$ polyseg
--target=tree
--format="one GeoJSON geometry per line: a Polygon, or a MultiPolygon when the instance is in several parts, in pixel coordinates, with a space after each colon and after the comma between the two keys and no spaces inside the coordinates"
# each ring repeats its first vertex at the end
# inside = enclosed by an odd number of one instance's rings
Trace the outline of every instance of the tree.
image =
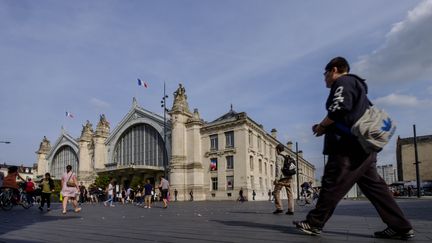
{"type": "Polygon", "coordinates": [[[111,178],[107,175],[98,175],[95,180],[94,185],[98,188],[100,188],[105,189],[108,185],[110,182],[111,178]]]}

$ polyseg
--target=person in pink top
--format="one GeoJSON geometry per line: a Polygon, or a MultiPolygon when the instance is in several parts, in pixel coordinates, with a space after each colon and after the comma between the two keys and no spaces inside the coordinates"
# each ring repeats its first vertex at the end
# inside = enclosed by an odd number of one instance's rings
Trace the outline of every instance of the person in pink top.
{"type": "Polygon", "coordinates": [[[78,207],[77,196],[79,192],[78,182],[75,173],[73,173],[71,165],[67,165],[66,170],[67,170],[63,175],[61,180],[62,190],[61,192],[63,196],[63,209],[62,213],[66,215],[66,211],[68,200],[71,199],[75,212],[80,212],[82,208],[78,207]]]}

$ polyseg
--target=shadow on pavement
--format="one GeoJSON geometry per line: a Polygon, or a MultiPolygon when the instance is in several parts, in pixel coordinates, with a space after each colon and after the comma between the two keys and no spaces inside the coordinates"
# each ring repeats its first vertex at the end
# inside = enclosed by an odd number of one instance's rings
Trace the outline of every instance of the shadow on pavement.
{"type": "Polygon", "coordinates": [[[283,233],[296,234],[301,235],[305,235],[296,229],[293,227],[289,227],[282,225],[266,224],[250,222],[251,221],[236,221],[214,220],[210,220],[210,221],[222,224],[229,226],[241,226],[254,228],[263,229],[274,230],[279,231],[283,233]]]}

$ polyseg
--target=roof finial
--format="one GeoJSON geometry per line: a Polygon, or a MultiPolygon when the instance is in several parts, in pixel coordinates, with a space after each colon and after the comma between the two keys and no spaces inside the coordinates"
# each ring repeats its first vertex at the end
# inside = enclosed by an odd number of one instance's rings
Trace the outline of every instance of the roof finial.
{"type": "Polygon", "coordinates": [[[230,111],[233,111],[233,107],[232,102],[230,106],[230,111]]]}

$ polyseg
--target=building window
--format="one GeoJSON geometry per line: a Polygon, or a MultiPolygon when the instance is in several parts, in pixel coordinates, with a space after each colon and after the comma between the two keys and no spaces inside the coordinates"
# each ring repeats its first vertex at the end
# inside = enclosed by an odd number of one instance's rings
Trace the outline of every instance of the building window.
{"type": "Polygon", "coordinates": [[[233,156],[226,156],[227,168],[228,169],[232,169],[230,170],[234,169],[234,161],[233,156]]]}
{"type": "Polygon", "coordinates": [[[229,148],[234,147],[234,131],[230,131],[225,133],[226,141],[226,147],[229,148]]]}
{"type": "Polygon", "coordinates": [[[233,190],[234,188],[234,176],[228,176],[226,177],[227,183],[227,190],[233,190]]]}
{"type": "Polygon", "coordinates": [[[214,190],[214,191],[218,190],[218,179],[217,177],[213,177],[211,178],[212,182],[212,190],[214,190]]]}
{"type": "Polygon", "coordinates": [[[249,140],[248,138],[249,142],[249,147],[253,147],[253,134],[251,130],[249,130],[249,140]]]}
{"type": "Polygon", "coordinates": [[[217,158],[211,158],[210,163],[210,171],[217,171],[218,163],[217,158]]]}
{"type": "Polygon", "coordinates": [[[267,175],[267,163],[264,163],[264,167],[265,175],[267,175]]]}
{"type": "Polygon", "coordinates": [[[259,159],[259,173],[262,173],[262,161],[263,160],[259,159]]]}
{"type": "Polygon", "coordinates": [[[254,163],[253,156],[250,156],[250,168],[253,172],[254,168],[254,163]]]}
{"type": "Polygon", "coordinates": [[[254,176],[251,176],[250,178],[251,182],[251,186],[253,190],[255,188],[254,183],[254,176]]]}
{"type": "Polygon", "coordinates": [[[214,135],[210,135],[210,150],[218,150],[218,135],[216,134],[214,135]]]}
{"type": "Polygon", "coordinates": [[[270,174],[272,178],[274,175],[273,165],[271,163],[270,166],[270,174]]]}
{"type": "Polygon", "coordinates": [[[260,188],[263,189],[263,182],[262,177],[259,177],[259,180],[260,188]]]}
{"type": "Polygon", "coordinates": [[[262,151],[261,142],[261,138],[262,137],[258,136],[258,141],[257,145],[258,147],[258,151],[262,152],[260,151],[262,151]]]}

